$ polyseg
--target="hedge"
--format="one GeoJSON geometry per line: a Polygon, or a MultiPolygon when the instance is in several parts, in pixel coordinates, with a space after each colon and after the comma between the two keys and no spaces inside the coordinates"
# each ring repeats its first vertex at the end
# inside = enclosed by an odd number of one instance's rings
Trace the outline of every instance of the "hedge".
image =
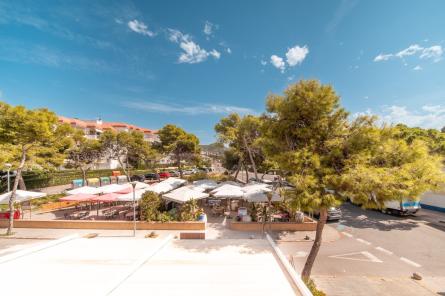
{"type": "MultiPolygon", "coordinates": [[[[27,189],[34,189],[60,185],[70,184],[72,180],[77,179],[82,179],[83,176],[80,170],[64,170],[60,171],[32,171],[24,172],[23,177],[25,184],[27,189]]],[[[112,170],[108,169],[106,170],[91,170],[86,173],[87,178],[96,178],[110,176],[112,175],[112,171],[119,171],[119,169],[112,170]]],[[[145,174],[154,170],[132,170],[130,175],[139,174],[145,174]]],[[[0,190],[3,191],[6,189],[6,182],[3,182],[0,187],[0,190]]],[[[122,175],[124,175],[123,171],[120,170],[122,175]]],[[[13,183],[13,177],[10,182],[13,183]]]]}

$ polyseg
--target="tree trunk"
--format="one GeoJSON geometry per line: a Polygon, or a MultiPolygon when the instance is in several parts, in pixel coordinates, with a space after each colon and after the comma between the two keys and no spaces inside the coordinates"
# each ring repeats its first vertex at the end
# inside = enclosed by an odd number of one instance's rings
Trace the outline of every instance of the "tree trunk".
{"type": "Polygon", "coordinates": [[[121,157],[117,157],[119,163],[122,170],[123,170],[125,175],[127,176],[127,180],[130,181],[129,175],[126,168],[123,163],[121,159],[119,158],[121,157]]]}
{"type": "Polygon", "coordinates": [[[179,154],[177,156],[177,164],[181,180],[183,177],[183,175],[181,163],[181,158],[179,154]]]}
{"type": "Polygon", "coordinates": [[[238,163],[237,169],[234,177],[235,179],[236,181],[237,179],[237,177],[240,171],[242,164],[241,158],[238,163]]]}
{"type": "Polygon", "coordinates": [[[255,179],[258,180],[258,178],[256,166],[251,150],[247,143],[245,136],[243,136],[243,139],[246,150],[247,149],[250,161],[252,165],[252,167],[254,171],[255,179]]]}
{"type": "Polygon", "coordinates": [[[19,180],[18,188],[21,190],[26,190],[26,185],[23,178],[23,174],[21,174],[19,180]]]}
{"type": "Polygon", "coordinates": [[[315,239],[308,257],[302,272],[302,277],[303,281],[307,282],[310,278],[312,268],[319,250],[322,242],[322,234],[325,223],[326,225],[327,217],[327,209],[323,208],[324,209],[320,209],[320,216],[318,222],[317,221],[316,234],[315,239]]]}
{"type": "Polygon", "coordinates": [[[86,186],[87,184],[86,174],[86,170],[85,169],[81,167],[81,169],[80,167],[83,177],[83,186],[86,186]]]}
{"type": "Polygon", "coordinates": [[[7,235],[11,235],[12,233],[13,228],[14,210],[14,206],[16,191],[18,187],[19,181],[22,175],[22,171],[25,164],[26,158],[26,152],[25,148],[22,148],[22,154],[20,163],[18,169],[17,167],[16,177],[15,177],[13,186],[10,198],[9,199],[9,219],[8,228],[6,234],[7,235]]]}
{"type": "Polygon", "coordinates": [[[246,165],[244,165],[246,177],[246,179],[245,183],[247,184],[249,179],[248,168],[246,165]]]}

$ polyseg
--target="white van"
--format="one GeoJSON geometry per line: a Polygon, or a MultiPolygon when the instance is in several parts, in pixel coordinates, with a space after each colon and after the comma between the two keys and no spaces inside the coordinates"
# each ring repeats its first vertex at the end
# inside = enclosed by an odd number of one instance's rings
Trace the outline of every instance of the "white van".
{"type": "Polygon", "coordinates": [[[409,199],[403,199],[400,201],[389,201],[385,202],[385,206],[382,210],[383,214],[384,213],[403,215],[407,215],[414,214],[421,208],[420,203],[420,201],[413,200],[409,199]]]}

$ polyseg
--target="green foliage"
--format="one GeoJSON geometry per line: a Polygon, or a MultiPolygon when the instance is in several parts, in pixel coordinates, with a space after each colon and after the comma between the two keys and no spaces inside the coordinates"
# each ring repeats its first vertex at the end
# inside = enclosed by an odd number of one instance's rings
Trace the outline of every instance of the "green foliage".
{"type": "Polygon", "coordinates": [[[195,199],[191,199],[183,204],[180,209],[179,218],[180,221],[193,221],[197,219],[197,217],[200,213],[198,207],[197,202],[195,199]]]}
{"type": "Polygon", "coordinates": [[[174,125],[168,124],[158,131],[161,144],[158,148],[161,152],[168,154],[172,153],[175,157],[182,178],[181,161],[186,159],[193,160],[198,156],[200,152],[199,139],[194,135],[186,132],[182,129],[174,125]]]}
{"type": "Polygon", "coordinates": [[[99,140],[103,150],[112,158],[118,160],[121,168],[129,178],[130,174],[129,167],[137,168],[141,167],[143,163],[147,166],[153,160],[157,158],[157,153],[143,137],[143,133],[136,131],[127,132],[123,131],[118,132],[112,131],[105,131],[101,136],[99,140]]]}
{"type": "Polygon", "coordinates": [[[313,296],[326,296],[326,293],[325,293],[317,288],[314,281],[312,279],[308,279],[310,280],[305,281],[305,283],[308,288],[311,292],[313,296]]]}
{"type": "Polygon", "coordinates": [[[441,131],[434,129],[424,129],[417,127],[409,127],[403,124],[399,124],[395,126],[395,134],[400,138],[405,140],[409,144],[417,140],[421,140],[425,142],[432,153],[442,155],[440,156],[445,157],[445,126],[441,131]]]}
{"type": "Polygon", "coordinates": [[[209,177],[207,173],[203,172],[199,172],[185,177],[186,180],[190,182],[196,181],[199,180],[208,179],[209,177]]]}
{"type": "MultiPolygon", "coordinates": [[[[68,150],[67,159],[67,168],[72,167],[81,170],[83,174],[94,166],[104,155],[104,151],[99,141],[85,138],[82,131],[78,130],[74,134],[72,138],[73,143],[72,147],[68,150]]],[[[86,175],[83,175],[83,178],[86,178],[86,175]]]]}
{"type": "Polygon", "coordinates": [[[158,221],[159,217],[161,213],[162,200],[160,196],[152,191],[148,191],[143,194],[143,195],[139,202],[140,214],[141,220],[146,221],[158,221]]]}
{"type": "Polygon", "coordinates": [[[51,195],[48,195],[44,197],[31,200],[31,205],[37,207],[37,208],[42,206],[42,205],[50,203],[59,201],[60,198],[64,196],[64,194],[55,194],[51,195]]]}

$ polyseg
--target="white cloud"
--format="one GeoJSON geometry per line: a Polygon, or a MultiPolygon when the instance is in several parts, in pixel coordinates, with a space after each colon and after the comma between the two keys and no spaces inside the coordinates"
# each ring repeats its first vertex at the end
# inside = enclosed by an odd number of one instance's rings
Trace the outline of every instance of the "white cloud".
{"type": "Polygon", "coordinates": [[[380,54],[374,58],[374,62],[385,61],[391,58],[392,57],[394,56],[391,54],[380,54]]]}
{"type": "Polygon", "coordinates": [[[263,66],[267,65],[267,61],[266,61],[262,59],[260,62],[262,66],[263,64],[263,66]]]}
{"type": "Polygon", "coordinates": [[[283,58],[280,57],[276,55],[272,55],[270,60],[271,64],[282,72],[284,72],[286,65],[285,67],[285,63],[283,59],[283,58]]]}
{"type": "Polygon", "coordinates": [[[214,30],[218,28],[218,26],[208,21],[206,21],[204,25],[203,31],[206,36],[207,40],[211,39],[209,38],[214,36],[214,30]]]}
{"type": "Polygon", "coordinates": [[[128,22],[128,27],[133,31],[140,34],[151,37],[155,36],[155,33],[149,30],[148,29],[147,25],[146,25],[141,21],[135,19],[128,22]]]}
{"type": "Polygon", "coordinates": [[[196,43],[192,39],[189,35],[183,33],[178,30],[174,29],[168,29],[168,38],[171,42],[178,43],[180,47],[183,51],[180,55],[178,59],[178,63],[191,63],[189,64],[204,62],[210,55],[216,59],[220,59],[221,53],[214,49],[210,51],[208,51],[202,48],[196,43]]]}
{"type": "MultiPolygon", "coordinates": [[[[404,60],[405,57],[412,56],[417,56],[421,59],[431,59],[435,62],[441,61],[444,51],[441,45],[434,45],[430,47],[424,47],[414,44],[394,54],[388,53],[390,54],[380,54],[374,58],[374,62],[385,61],[394,58],[399,58],[404,60]]],[[[406,62],[403,63],[406,65],[406,62]]]]}
{"type": "Polygon", "coordinates": [[[410,110],[405,106],[392,105],[388,107],[383,108],[380,112],[374,113],[370,108],[365,112],[358,112],[353,115],[353,119],[361,115],[379,115],[379,121],[390,124],[396,124],[401,123],[413,127],[431,128],[440,129],[445,125],[445,106],[439,105],[425,105],[418,109],[414,110],[410,110]]]}
{"type": "Polygon", "coordinates": [[[423,68],[420,66],[418,65],[414,67],[413,70],[418,71],[422,70],[423,68]]]}
{"type": "Polygon", "coordinates": [[[214,49],[210,51],[209,54],[214,57],[214,58],[219,59],[221,55],[221,53],[214,49]]]}
{"type": "Polygon", "coordinates": [[[232,53],[231,48],[227,47],[226,49],[227,53],[231,54],[232,53]]]}
{"type": "Polygon", "coordinates": [[[291,67],[295,66],[303,62],[309,52],[309,50],[307,46],[306,45],[302,47],[301,47],[297,45],[294,47],[289,49],[286,54],[287,64],[291,67]]]}
{"type": "Polygon", "coordinates": [[[440,61],[442,58],[443,52],[444,52],[442,47],[440,45],[436,45],[428,48],[425,48],[420,56],[421,59],[433,59],[435,63],[436,62],[440,61]]]}
{"type": "Polygon", "coordinates": [[[242,114],[256,114],[256,112],[250,108],[238,107],[239,106],[224,105],[206,104],[191,106],[185,106],[169,104],[153,102],[130,101],[123,103],[126,107],[150,112],[173,113],[180,113],[189,115],[208,114],[226,114],[235,112],[242,114]]]}
{"type": "Polygon", "coordinates": [[[406,56],[410,56],[415,54],[423,50],[423,47],[422,47],[417,44],[413,44],[415,45],[411,45],[407,48],[402,50],[395,54],[396,57],[402,58],[406,56]]]}

